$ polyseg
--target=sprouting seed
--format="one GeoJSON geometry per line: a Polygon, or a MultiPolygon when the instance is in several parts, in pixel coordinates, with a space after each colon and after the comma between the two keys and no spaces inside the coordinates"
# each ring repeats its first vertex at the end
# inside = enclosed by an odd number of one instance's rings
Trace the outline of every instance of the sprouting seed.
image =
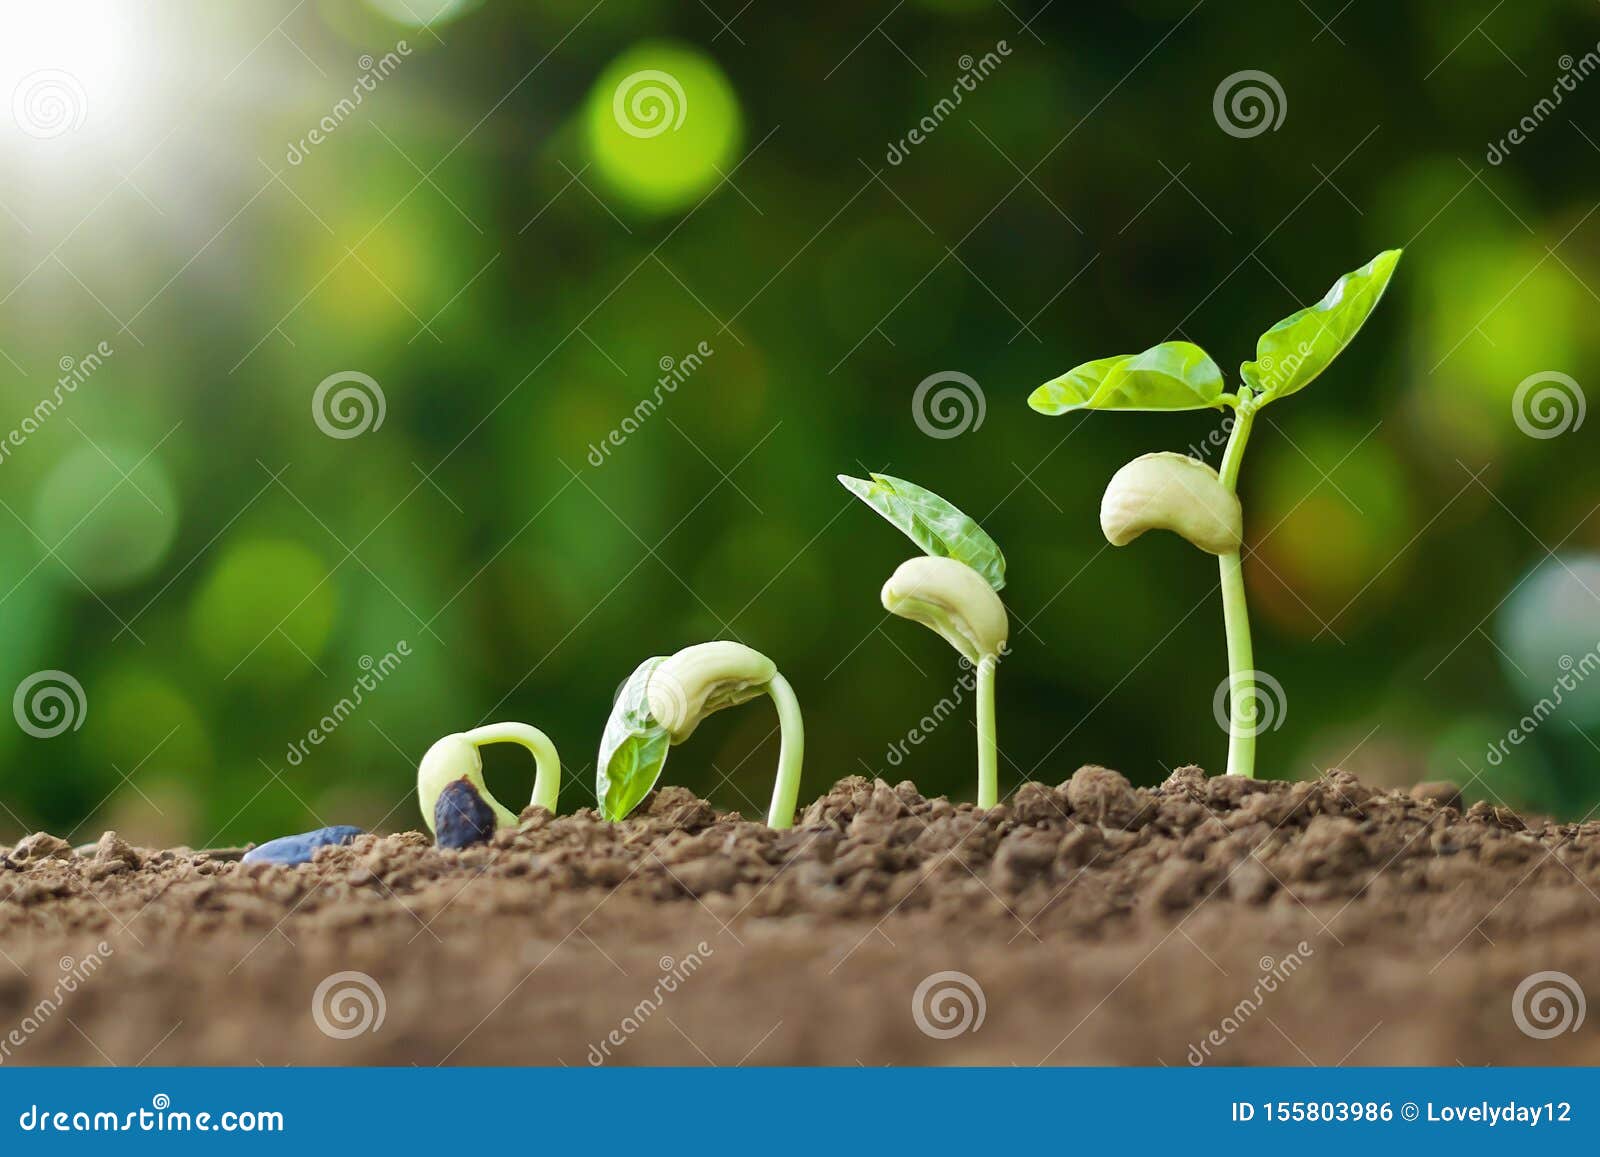
{"type": "Polygon", "coordinates": [[[515,722],[500,722],[445,736],[433,744],[425,754],[418,768],[418,793],[421,810],[430,832],[436,832],[436,809],[442,793],[453,782],[464,780],[492,811],[499,827],[515,827],[519,817],[494,799],[483,779],[480,746],[498,742],[511,742],[525,747],[535,759],[536,770],[531,805],[542,807],[553,813],[557,807],[560,777],[560,760],[555,746],[543,732],[531,726],[515,722]]]}
{"type": "Polygon", "coordinates": [[[780,750],[774,790],[767,818],[768,826],[782,830],[793,826],[803,761],[804,733],[801,712],[793,690],[769,658],[738,642],[714,641],[688,647],[671,656],[647,659],[622,686],[603,735],[597,761],[596,792],[601,813],[609,820],[620,821],[633,811],[658,781],[670,748],[687,740],[706,715],[765,694],[774,700],[780,723],[780,750]]]}
{"type": "Polygon", "coordinates": [[[839,475],[839,481],[927,552],[902,564],[882,588],[881,601],[888,612],[923,624],[944,637],[975,670],[978,747],[978,807],[989,809],[998,803],[998,756],[995,715],[995,670],[1008,642],[1009,619],[997,593],[1005,584],[1005,559],[997,546],[975,521],[935,493],[901,479],[873,473],[870,481],[839,475]]]}

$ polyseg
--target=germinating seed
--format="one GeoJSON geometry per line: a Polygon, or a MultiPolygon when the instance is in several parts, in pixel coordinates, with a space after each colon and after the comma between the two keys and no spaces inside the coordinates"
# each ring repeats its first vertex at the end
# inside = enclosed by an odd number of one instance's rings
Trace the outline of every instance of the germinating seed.
{"type": "Polygon", "coordinates": [[[435,805],[434,824],[438,847],[459,849],[486,841],[493,835],[497,825],[496,813],[466,777],[448,783],[440,793],[435,805]]]}
{"type": "Polygon", "coordinates": [[[242,858],[242,863],[271,863],[294,865],[309,863],[318,847],[345,845],[362,833],[363,829],[348,825],[334,825],[306,833],[281,837],[262,844],[245,853],[242,858]]]}
{"type": "Polygon", "coordinates": [[[418,802],[425,821],[432,830],[441,793],[452,782],[465,778],[496,818],[500,827],[515,827],[518,822],[518,814],[500,804],[489,791],[482,777],[482,762],[479,746],[507,741],[524,747],[534,757],[536,772],[530,804],[554,813],[557,807],[560,776],[560,758],[555,746],[542,731],[526,724],[508,721],[489,724],[443,737],[429,748],[418,767],[418,802]]]}
{"type": "Polygon", "coordinates": [[[779,763],[767,826],[782,830],[793,826],[803,755],[803,721],[793,690],[769,658],[740,643],[716,640],[684,648],[673,655],[645,660],[621,687],[606,726],[596,764],[596,793],[602,816],[614,822],[625,819],[657,783],[670,747],[688,739],[705,716],[767,693],[778,709],[780,737],[779,763]]]}
{"type": "Polygon", "coordinates": [[[978,760],[977,806],[987,810],[998,803],[998,751],[995,726],[995,670],[1000,657],[1007,653],[1008,616],[996,593],[1005,586],[1005,558],[995,542],[976,522],[939,495],[902,479],[874,473],[870,481],[839,475],[839,482],[922,548],[926,555],[903,563],[882,589],[882,603],[890,613],[924,624],[947,640],[976,671],[978,760]]]}

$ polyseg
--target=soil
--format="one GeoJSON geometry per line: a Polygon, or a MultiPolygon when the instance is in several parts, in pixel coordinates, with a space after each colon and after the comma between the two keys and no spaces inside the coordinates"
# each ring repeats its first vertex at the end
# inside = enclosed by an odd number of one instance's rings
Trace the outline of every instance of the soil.
{"type": "Polygon", "coordinates": [[[1449,784],[1379,792],[1340,772],[1297,784],[1208,777],[1184,767],[1156,789],[1133,788],[1117,772],[1086,766],[1059,787],[1029,783],[992,811],[920,796],[912,785],[844,779],[785,833],[716,810],[682,789],[660,789],[631,821],[607,825],[590,810],[558,818],[533,807],[489,843],[458,851],[435,849],[421,833],[361,837],[298,868],[236,862],[236,853],[133,850],[111,833],[83,854],[48,836],[28,837],[0,861],[0,1064],[1084,1064],[1555,1064],[1600,1062],[1598,1024],[1530,1036],[1559,1016],[1559,1000],[1533,991],[1514,1016],[1513,994],[1535,972],[1564,972],[1578,988],[1600,995],[1600,823],[1553,824],[1480,803],[1464,808],[1449,784]]]}

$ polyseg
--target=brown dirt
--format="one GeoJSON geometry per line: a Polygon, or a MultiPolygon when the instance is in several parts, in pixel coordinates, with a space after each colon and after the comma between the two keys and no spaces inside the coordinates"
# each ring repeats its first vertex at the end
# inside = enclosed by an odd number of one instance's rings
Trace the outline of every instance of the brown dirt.
{"type": "MultiPolygon", "coordinates": [[[[1086,767],[1059,788],[1030,783],[989,813],[878,782],[844,779],[786,834],[721,813],[682,789],[663,788],[632,821],[611,826],[589,811],[556,818],[534,808],[490,844],[459,852],[435,850],[419,833],[361,837],[302,868],[241,864],[202,853],[131,850],[110,834],[85,856],[38,835],[9,850],[0,871],[0,1008],[0,1063],[442,1063],[991,1064],[1086,1063],[1547,1064],[1600,1062],[1595,1023],[1547,1040],[1526,1036],[1513,1020],[1512,994],[1529,974],[1553,969],[1600,994],[1600,825],[1531,821],[1478,802],[1463,812],[1448,786],[1380,793],[1339,772],[1310,783],[1247,782],[1181,768],[1157,789],[1134,789],[1116,772],[1086,767]],[[382,1026],[341,1039],[321,1031],[312,1004],[320,981],[345,970],[367,974],[383,993],[382,1026]],[[912,996],[928,976],[962,972],[983,991],[982,1026],[942,1038],[920,1030],[912,996]],[[79,972],[104,941],[100,970],[61,993],[62,967],[79,972]]],[[[931,1027],[959,1004],[930,996],[931,1027]]]]}

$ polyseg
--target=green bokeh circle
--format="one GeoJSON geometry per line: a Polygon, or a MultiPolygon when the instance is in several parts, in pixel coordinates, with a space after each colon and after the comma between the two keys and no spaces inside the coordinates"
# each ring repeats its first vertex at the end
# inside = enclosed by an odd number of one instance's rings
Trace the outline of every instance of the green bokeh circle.
{"type": "Polygon", "coordinates": [[[610,64],[591,88],[584,115],[586,143],[597,174],[612,190],[642,210],[663,213],[692,205],[732,166],[742,135],[742,115],[738,98],[724,73],[714,61],[692,48],[668,42],[645,42],[633,47],[610,64]]]}
{"type": "Polygon", "coordinates": [[[104,443],[83,446],[66,455],[44,479],[35,503],[34,529],[78,578],[96,592],[127,586],[153,573],[170,550],[178,525],[178,501],[167,475],[156,460],[104,443]]]}
{"type": "Polygon", "coordinates": [[[251,540],[229,548],[210,570],[190,609],[190,628],[195,649],[216,672],[262,684],[282,684],[298,680],[314,670],[311,661],[322,652],[336,615],[336,595],[324,561],[308,549],[293,541],[251,540]]]}

